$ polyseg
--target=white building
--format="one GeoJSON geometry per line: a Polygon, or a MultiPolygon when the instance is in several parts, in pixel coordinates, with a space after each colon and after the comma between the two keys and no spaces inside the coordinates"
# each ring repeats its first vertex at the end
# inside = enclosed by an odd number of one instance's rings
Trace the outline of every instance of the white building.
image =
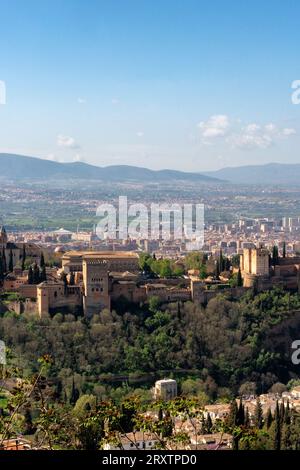
{"type": "Polygon", "coordinates": [[[177,395],[177,384],[176,380],[170,379],[163,379],[155,382],[154,393],[154,398],[157,400],[161,399],[162,400],[169,400],[175,398],[177,395]]]}
{"type": "Polygon", "coordinates": [[[139,432],[133,432],[125,434],[121,434],[114,442],[109,442],[104,445],[104,450],[149,450],[154,448],[159,441],[158,437],[155,435],[150,433],[146,433],[138,431],[139,432]]]}

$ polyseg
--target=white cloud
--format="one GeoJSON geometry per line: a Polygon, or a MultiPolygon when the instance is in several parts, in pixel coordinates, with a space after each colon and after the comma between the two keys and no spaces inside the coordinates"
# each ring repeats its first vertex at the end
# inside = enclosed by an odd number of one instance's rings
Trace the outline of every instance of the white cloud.
{"type": "Polygon", "coordinates": [[[78,145],[73,137],[69,136],[61,135],[61,134],[57,136],[57,144],[59,147],[63,147],[73,149],[78,149],[79,147],[79,145],[78,145]]]}
{"type": "Polygon", "coordinates": [[[227,141],[234,147],[250,149],[253,148],[259,148],[263,149],[267,148],[272,145],[273,141],[270,135],[261,133],[253,132],[244,132],[232,135],[227,141]]]}
{"type": "Polygon", "coordinates": [[[140,131],[136,133],[137,137],[141,137],[140,138],[144,136],[144,132],[140,131]]]}
{"type": "Polygon", "coordinates": [[[78,103],[81,104],[86,104],[87,102],[88,101],[84,98],[78,97],[77,100],[78,103]]]}
{"type": "Polygon", "coordinates": [[[255,123],[250,123],[252,124],[248,124],[245,128],[245,131],[250,134],[254,134],[258,131],[260,130],[260,126],[255,123]]]}
{"type": "Polygon", "coordinates": [[[289,136],[294,135],[296,134],[296,130],[293,128],[284,128],[282,131],[282,135],[285,136],[289,136]]]}
{"type": "Polygon", "coordinates": [[[230,125],[228,115],[213,115],[206,121],[202,121],[197,125],[200,130],[201,134],[204,139],[213,139],[219,137],[225,136],[228,131],[230,125]]]}
{"type": "Polygon", "coordinates": [[[287,138],[297,133],[296,130],[292,128],[280,128],[271,122],[263,125],[253,122],[242,126],[242,122],[239,118],[233,122],[227,115],[213,115],[206,121],[201,121],[197,126],[200,130],[202,143],[206,145],[212,145],[217,139],[223,141],[234,148],[239,148],[250,149],[254,148],[263,149],[267,148],[275,144],[278,140],[287,138]]]}

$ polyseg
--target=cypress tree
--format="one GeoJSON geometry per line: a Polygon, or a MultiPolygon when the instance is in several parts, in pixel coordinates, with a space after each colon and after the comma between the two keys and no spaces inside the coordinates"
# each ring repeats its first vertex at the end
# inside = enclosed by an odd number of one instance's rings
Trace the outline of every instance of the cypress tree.
{"type": "Polygon", "coordinates": [[[281,426],[284,422],[285,416],[285,411],[284,400],[282,400],[280,407],[280,420],[281,426]]]}
{"type": "Polygon", "coordinates": [[[75,283],[75,276],[73,272],[71,272],[70,275],[69,281],[69,285],[74,285],[75,283]]]}
{"type": "Polygon", "coordinates": [[[206,431],[209,434],[211,434],[213,425],[212,420],[210,414],[211,413],[208,413],[205,425],[206,431]]]}
{"type": "Polygon", "coordinates": [[[14,265],[13,262],[13,254],[12,249],[10,249],[9,256],[9,261],[8,270],[9,272],[13,272],[14,265]]]}
{"type": "Polygon", "coordinates": [[[259,399],[260,398],[257,398],[255,410],[254,415],[254,424],[256,428],[261,429],[263,426],[263,412],[261,403],[259,399]]]}
{"type": "Polygon", "coordinates": [[[40,259],[40,268],[43,268],[45,265],[44,255],[42,251],[40,259]]]}
{"type": "Polygon", "coordinates": [[[22,257],[22,271],[26,270],[25,269],[26,253],[25,244],[23,244],[22,257]]]}
{"type": "Polygon", "coordinates": [[[219,271],[220,273],[224,271],[224,260],[222,250],[220,250],[219,259],[219,271]]]}
{"type": "Polygon", "coordinates": [[[74,378],[73,376],[72,385],[70,400],[70,404],[74,406],[76,403],[79,397],[79,392],[77,388],[75,386],[74,378]]]}
{"type": "Polygon", "coordinates": [[[228,422],[229,426],[233,427],[237,425],[238,406],[237,405],[235,398],[231,403],[228,417],[228,422]]]}
{"type": "Polygon", "coordinates": [[[6,260],[5,249],[3,246],[2,252],[2,256],[3,272],[6,273],[7,271],[7,265],[6,260]]]}
{"type": "Polygon", "coordinates": [[[28,272],[28,284],[33,284],[33,273],[32,266],[30,266],[28,272]]]}
{"type": "Polygon", "coordinates": [[[241,271],[239,267],[237,278],[237,285],[238,287],[242,287],[243,285],[243,280],[241,275],[241,271]]]}
{"type": "Polygon", "coordinates": [[[273,247],[272,254],[272,262],[273,266],[277,265],[278,263],[279,257],[278,252],[278,248],[275,244],[273,247]]]}
{"type": "Polygon", "coordinates": [[[33,284],[39,284],[40,280],[40,272],[38,267],[36,263],[34,263],[33,268],[33,284]]]}
{"type": "Polygon", "coordinates": [[[219,279],[220,274],[220,270],[219,263],[217,260],[215,267],[215,275],[216,279],[219,279]]]}
{"type": "Polygon", "coordinates": [[[271,426],[273,421],[273,418],[272,413],[270,408],[269,407],[266,415],[266,427],[268,430],[271,426]]]}
{"type": "Polygon", "coordinates": [[[4,275],[3,264],[2,256],[0,256],[0,281],[2,281],[4,279],[4,275]]]}
{"type": "Polygon", "coordinates": [[[283,258],[287,257],[286,256],[286,243],[284,240],[283,245],[283,258]]]}
{"type": "Polygon", "coordinates": [[[242,399],[240,399],[240,401],[237,413],[237,420],[236,424],[239,425],[237,426],[244,425],[245,417],[244,404],[243,406],[242,399]]]}
{"type": "Polygon", "coordinates": [[[68,282],[66,274],[64,272],[61,274],[61,278],[63,282],[64,286],[64,293],[66,296],[67,292],[68,282]]]}
{"type": "Polygon", "coordinates": [[[276,405],[274,419],[274,431],[273,442],[274,450],[280,450],[281,448],[281,426],[280,413],[278,401],[276,401],[276,405]]]}
{"type": "Polygon", "coordinates": [[[287,400],[287,404],[285,408],[284,421],[284,422],[286,425],[290,425],[291,423],[291,414],[290,409],[289,400],[287,400]]]}
{"type": "Polygon", "coordinates": [[[247,407],[245,411],[244,420],[244,424],[246,428],[249,428],[251,423],[250,421],[250,417],[248,407],[247,407]]]}
{"type": "Polygon", "coordinates": [[[41,270],[40,275],[40,282],[43,282],[47,280],[46,272],[46,268],[45,265],[44,265],[41,270]]]}

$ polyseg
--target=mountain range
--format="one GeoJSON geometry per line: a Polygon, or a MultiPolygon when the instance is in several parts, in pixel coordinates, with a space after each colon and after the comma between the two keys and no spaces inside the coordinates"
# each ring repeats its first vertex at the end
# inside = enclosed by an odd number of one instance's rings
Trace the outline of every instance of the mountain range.
{"type": "Polygon", "coordinates": [[[263,185],[271,184],[300,185],[300,164],[289,164],[271,163],[263,165],[252,165],[236,167],[227,167],[219,170],[206,172],[186,172],[167,169],[157,171],[135,166],[123,165],[116,165],[101,167],[81,162],[63,163],[20,155],[0,153],[0,177],[12,180],[29,179],[49,180],[60,179],[71,179],[96,180],[122,182],[167,182],[178,181],[212,183],[256,184],[263,185]]]}
{"type": "Polygon", "coordinates": [[[162,170],[156,171],[145,168],[125,165],[120,165],[100,167],[81,162],[65,163],[61,163],[43,159],[19,155],[2,153],[0,156],[0,177],[13,180],[28,179],[53,180],[54,179],[83,179],[108,181],[112,181],[165,182],[178,181],[201,182],[221,182],[218,179],[198,173],[191,173],[173,170],[162,170]]]}
{"type": "Polygon", "coordinates": [[[228,181],[234,183],[268,185],[300,185],[300,164],[292,164],[270,163],[263,165],[252,165],[236,167],[228,167],[215,171],[203,172],[204,175],[228,181]]]}

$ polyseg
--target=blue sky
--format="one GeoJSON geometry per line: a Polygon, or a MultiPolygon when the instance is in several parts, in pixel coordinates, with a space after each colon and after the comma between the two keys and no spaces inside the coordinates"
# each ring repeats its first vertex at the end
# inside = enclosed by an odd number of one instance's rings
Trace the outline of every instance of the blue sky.
{"type": "Polygon", "coordinates": [[[0,1],[0,80],[6,83],[6,105],[0,105],[0,151],[19,153],[62,161],[81,160],[99,165],[130,164],[152,168],[172,168],[191,171],[209,170],[229,166],[273,162],[299,162],[300,126],[300,105],[291,104],[292,82],[300,78],[300,3],[296,0],[281,1],[277,0],[242,2],[232,1],[170,0],[25,0],[0,1]]]}

